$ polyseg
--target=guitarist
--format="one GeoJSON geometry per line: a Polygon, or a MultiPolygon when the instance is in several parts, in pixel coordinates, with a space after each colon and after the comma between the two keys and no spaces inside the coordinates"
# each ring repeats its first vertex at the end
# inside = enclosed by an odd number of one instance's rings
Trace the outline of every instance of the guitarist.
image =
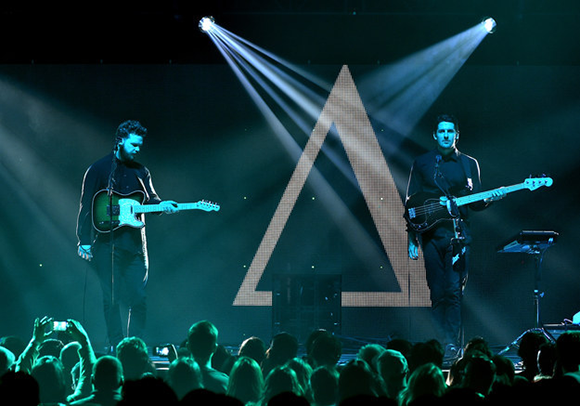
{"type": "Polygon", "coordinates": [[[127,336],[143,337],[146,318],[146,299],[145,288],[148,277],[148,261],[145,228],[124,227],[104,233],[97,233],[93,226],[93,199],[97,192],[105,190],[112,199],[113,193],[128,194],[141,190],[145,197],[144,204],[161,204],[165,213],[173,213],[177,211],[177,204],[172,201],[161,201],[153,186],[149,169],[134,160],[142,147],[147,131],[139,122],[130,120],[124,122],[117,128],[114,148],[112,152],[89,167],[84,176],[77,225],[78,253],[81,258],[92,262],[100,280],[103,296],[104,312],[110,346],[114,348],[124,337],[119,304],[124,300],[129,310],[129,319],[127,325],[127,336]]]}
{"type": "MultiPolygon", "coordinates": [[[[420,244],[424,255],[427,282],[429,287],[432,306],[432,315],[439,335],[438,339],[445,345],[447,359],[457,357],[461,346],[460,334],[461,330],[461,307],[462,293],[467,277],[470,241],[468,211],[468,206],[456,207],[447,204],[450,196],[457,197],[482,191],[479,166],[477,160],[458,151],[456,144],[459,138],[459,128],[457,119],[451,115],[439,115],[436,121],[433,137],[437,144],[436,148],[416,158],[412,166],[408,183],[406,201],[417,194],[424,193],[440,196],[442,205],[446,205],[455,217],[439,221],[432,227],[420,234],[408,226],[408,254],[411,259],[418,260],[418,248],[420,244]]],[[[486,208],[491,201],[500,199],[506,194],[499,190],[491,199],[470,204],[469,209],[480,210],[486,208]]]]}

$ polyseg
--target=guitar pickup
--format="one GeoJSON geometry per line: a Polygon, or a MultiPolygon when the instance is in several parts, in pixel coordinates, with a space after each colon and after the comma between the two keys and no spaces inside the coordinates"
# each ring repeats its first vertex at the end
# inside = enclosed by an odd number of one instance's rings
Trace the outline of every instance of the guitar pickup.
{"type": "Polygon", "coordinates": [[[112,224],[114,228],[120,224],[120,221],[118,220],[113,220],[112,222],[108,221],[101,221],[97,222],[98,225],[106,229],[110,228],[110,226],[108,225],[112,224]]]}
{"type": "Polygon", "coordinates": [[[113,205],[112,210],[112,215],[111,212],[111,206],[108,205],[106,208],[106,212],[107,216],[112,216],[110,215],[117,216],[120,214],[120,206],[118,205],[113,205]]]}
{"type": "Polygon", "coordinates": [[[411,208],[408,210],[409,218],[412,219],[416,218],[416,215],[415,208],[411,208]]]}

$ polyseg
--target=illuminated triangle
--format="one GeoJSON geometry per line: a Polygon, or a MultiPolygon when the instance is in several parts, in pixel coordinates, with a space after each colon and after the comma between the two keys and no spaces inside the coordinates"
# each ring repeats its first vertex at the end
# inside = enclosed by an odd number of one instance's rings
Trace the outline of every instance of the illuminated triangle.
{"type": "Polygon", "coordinates": [[[403,204],[371,124],[348,67],[343,66],[300,158],[292,176],[233,303],[234,306],[272,306],[272,291],[258,291],[257,287],[284,228],[330,129],[334,125],[348,157],[400,287],[400,292],[354,292],[342,291],[342,307],[430,307],[429,292],[426,282],[423,258],[414,261],[408,260],[406,224],[402,216],[403,204]]]}

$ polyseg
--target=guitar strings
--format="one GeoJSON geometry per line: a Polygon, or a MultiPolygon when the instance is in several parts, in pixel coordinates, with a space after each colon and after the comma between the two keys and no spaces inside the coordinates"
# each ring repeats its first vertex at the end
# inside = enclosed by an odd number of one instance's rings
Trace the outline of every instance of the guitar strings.
{"type": "Polygon", "coordinates": [[[447,210],[446,206],[441,205],[438,201],[437,203],[432,203],[421,206],[418,206],[412,209],[414,210],[416,216],[427,214],[425,213],[433,213],[444,209],[447,210]]]}

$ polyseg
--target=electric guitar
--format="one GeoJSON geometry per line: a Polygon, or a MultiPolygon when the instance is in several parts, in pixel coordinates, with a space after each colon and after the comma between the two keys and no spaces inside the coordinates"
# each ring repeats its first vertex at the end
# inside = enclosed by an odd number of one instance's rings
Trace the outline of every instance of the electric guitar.
{"type": "Polygon", "coordinates": [[[541,177],[539,178],[528,178],[522,183],[456,198],[452,198],[446,205],[442,204],[440,196],[421,192],[410,196],[405,205],[405,211],[404,216],[410,228],[415,232],[422,233],[430,229],[440,221],[447,220],[457,216],[453,214],[453,209],[468,204],[483,200],[492,197],[495,191],[502,189],[506,194],[525,189],[532,191],[537,189],[543,186],[550,187],[554,181],[548,177],[541,177]]]}
{"type": "MultiPolygon", "coordinates": [[[[137,217],[142,213],[154,213],[163,211],[160,204],[144,205],[145,195],[143,191],[137,191],[130,194],[126,195],[113,191],[110,197],[108,191],[104,189],[96,193],[92,202],[93,226],[95,230],[101,233],[107,233],[125,226],[136,228],[143,228],[144,222],[137,217]]],[[[207,212],[220,210],[220,205],[202,200],[194,203],[179,203],[177,206],[179,210],[191,210],[196,209],[203,210],[207,212]]]]}

